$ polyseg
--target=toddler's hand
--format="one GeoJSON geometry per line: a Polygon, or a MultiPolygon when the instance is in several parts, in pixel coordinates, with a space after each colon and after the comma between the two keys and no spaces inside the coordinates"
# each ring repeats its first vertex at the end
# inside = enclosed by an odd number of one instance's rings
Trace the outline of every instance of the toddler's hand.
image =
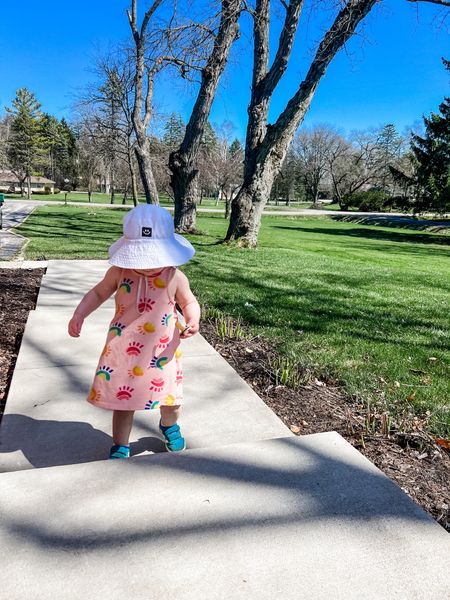
{"type": "Polygon", "coordinates": [[[74,314],[69,322],[68,327],[68,332],[71,337],[79,337],[82,326],[84,321],[83,317],[77,314],[74,314]]]}
{"type": "Polygon", "coordinates": [[[199,324],[198,322],[190,321],[191,322],[187,322],[185,328],[184,332],[180,334],[180,338],[185,339],[191,337],[197,333],[198,333],[199,329],[199,324]]]}

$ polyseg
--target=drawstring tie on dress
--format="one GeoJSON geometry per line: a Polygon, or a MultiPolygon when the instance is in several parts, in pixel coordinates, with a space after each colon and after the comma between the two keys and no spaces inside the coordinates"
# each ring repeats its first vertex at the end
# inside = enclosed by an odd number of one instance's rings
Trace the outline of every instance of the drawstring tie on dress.
{"type": "Polygon", "coordinates": [[[145,311],[145,304],[147,297],[148,289],[148,285],[147,278],[145,275],[144,277],[140,275],[139,278],[138,289],[136,297],[136,308],[139,314],[143,314],[145,311]],[[144,278],[145,282],[145,294],[143,300],[143,308],[142,312],[139,308],[139,305],[141,296],[142,278],[144,278]]]}

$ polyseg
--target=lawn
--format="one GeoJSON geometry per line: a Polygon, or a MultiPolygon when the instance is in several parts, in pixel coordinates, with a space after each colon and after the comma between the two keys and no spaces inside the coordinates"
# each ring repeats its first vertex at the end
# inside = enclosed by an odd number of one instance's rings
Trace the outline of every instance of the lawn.
{"type": "MultiPolygon", "coordinates": [[[[412,230],[373,226],[338,221],[330,217],[264,217],[257,251],[219,244],[226,230],[226,222],[220,215],[199,217],[198,224],[204,235],[189,236],[197,251],[193,260],[184,267],[201,302],[242,318],[254,331],[274,340],[281,352],[292,357],[317,378],[341,383],[351,397],[383,406],[399,419],[411,420],[412,414],[424,415],[429,410],[429,430],[435,434],[450,437],[450,380],[448,368],[450,362],[449,279],[450,236],[412,230]]],[[[19,229],[19,233],[31,239],[25,251],[28,258],[106,258],[108,245],[120,235],[123,212],[100,209],[52,206],[40,208],[19,229]]]]}

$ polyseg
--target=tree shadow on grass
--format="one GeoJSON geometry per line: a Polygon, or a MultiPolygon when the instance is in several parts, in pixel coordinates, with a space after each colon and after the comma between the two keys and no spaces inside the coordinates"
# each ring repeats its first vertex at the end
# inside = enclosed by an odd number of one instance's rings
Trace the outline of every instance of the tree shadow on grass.
{"type": "MultiPolygon", "coordinates": [[[[366,305],[360,301],[356,310],[353,299],[348,297],[345,290],[333,290],[329,285],[321,285],[318,281],[314,287],[293,286],[290,279],[279,274],[271,281],[258,281],[246,278],[235,271],[229,275],[221,274],[224,292],[217,303],[218,307],[228,313],[236,314],[236,308],[249,325],[265,327],[281,327],[277,324],[282,320],[284,329],[298,335],[298,330],[324,335],[343,329],[341,336],[350,340],[363,339],[403,347],[407,342],[403,337],[412,329],[417,332],[416,346],[429,349],[447,350],[446,339],[437,339],[431,335],[431,330],[434,326],[427,315],[407,315],[397,311],[390,302],[370,300],[366,305]],[[241,306],[236,307],[236,295],[227,295],[226,290],[239,284],[242,290],[248,290],[248,297],[253,298],[256,289],[262,292],[263,297],[258,299],[255,306],[246,306],[244,300],[241,306]],[[259,311],[258,304],[268,307],[278,311],[277,315],[259,311]],[[273,282],[281,283],[279,287],[274,287],[273,282]]],[[[202,275],[206,289],[208,279],[215,285],[215,272],[203,264],[202,275]]],[[[340,281],[348,279],[348,289],[358,289],[358,283],[355,278],[342,275],[340,281]]]]}
{"type": "Polygon", "coordinates": [[[332,220],[339,221],[362,224],[370,226],[378,226],[416,230],[423,231],[428,231],[432,233],[450,233],[450,219],[433,220],[419,219],[411,217],[405,217],[393,215],[375,215],[371,216],[351,215],[332,215],[332,220]]]}
{"type": "MultiPolygon", "coordinates": [[[[293,227],[277,225],[271,225],[276,229],[284,229],[294,231],[332,236],[364,238],[382,242],[409,243],[412,247],[414,244],[431,245],[437,245],[450,246],[450,236],[442,236],[435,234],[417,234],[413,233],[409,234],[393,231],[388,231],[365,228],[322,228],[315,226],[310,226],[304,225],[293,227]]],[[[392,246],[388,246],[379,244],[374,244],[365,248],[375,251],[385,251],[392,253],[392,246]]],[[[433,254],[444,254],[443,252],[433,248],[428,250],[433,252],[433,254]]],[[[413,247],[407,251],[415,251],[413,247]]]]}

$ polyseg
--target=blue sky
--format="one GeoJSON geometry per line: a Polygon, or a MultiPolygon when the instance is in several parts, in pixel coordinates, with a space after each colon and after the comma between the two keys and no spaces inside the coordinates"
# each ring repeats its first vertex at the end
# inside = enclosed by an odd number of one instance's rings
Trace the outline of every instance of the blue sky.
{"type": "MultiPolygon", "coordinates": [[[[385,0],[380,2],[358,30],[359,35],[351,39],[330,65],[317,91],[303,124],[327,123],[340,128],[343,133],[394,122],[400,132],[437,108],[444,96],[449,94],[449,77],[441,62],[441,55],[450,58],[449,24],[439,24],[445,10],[428,3],[413,4],[404,0],[385,0]]],[[[0,29],[0,112],[11,102],[17,88],[25,86],[34,91],[45,111],[70,118],[74,96],[93,76],[89,70],[97,53],[128,37],[128,26],[125,13],[128,2],[124,0],[79,0],[75,2],[21,0],[3,3],[0,29]]],[[[228,120],[235,126],[234,134],[242,139],[245,133],[247,104],[249,100],[251,55],[250,22],[248,17],[242,20],[241,37],[234,49],[211,113],[211,120],[216,126],[228,120]]],[[[304,8],[290,66],[271,104],[270,117],[275,119],[297,87],[309,64],[312,49],[319,39],[329,15],[323,7],[319,13],[309,11],[310,1],[304,8]]],[[[158,86],[155,101],[159,112],[165,115],[178,111],[186,120],[192,105],[195,90],[165,77],[158,86]]],[[[275,42],[278,30],[276,20],[273,25],[272,37],[275,42]]],[[[141,1],[141,10],[147,4],[141,1]]]]}

